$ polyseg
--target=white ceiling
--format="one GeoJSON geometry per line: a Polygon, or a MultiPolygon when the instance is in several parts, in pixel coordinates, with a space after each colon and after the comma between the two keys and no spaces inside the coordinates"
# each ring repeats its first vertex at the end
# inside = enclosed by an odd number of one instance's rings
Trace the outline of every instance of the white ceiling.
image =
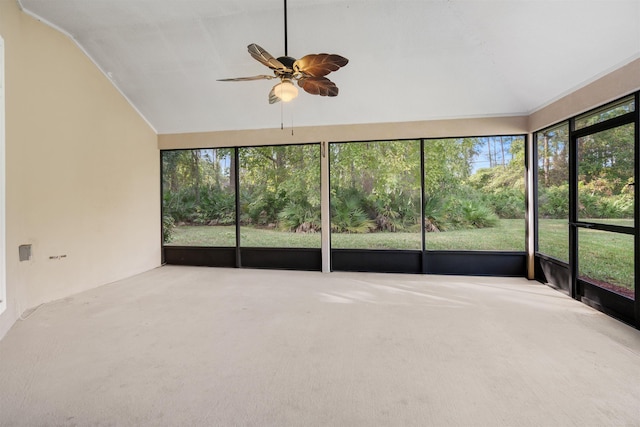
{"type": "Polygon", "coordinates": [[[172,133],[280,127],[282,116],[286,125],[301,126],[404,121],[527,114],[610,71],[640,57],[640,0],[288,0],[288,54],[298,58],[309,53],[337,53],[351,60],[346,67],[328,76],[341,88],[338,98],[327,98],[303,93],[290,104],[268,104],[268,94],[275,81],[217,82],[221,78],[269,74],[269,70],[250,57],[246,46],[255,42],[277,57],[284,54],[283,0],[19,0],[24,10],[70,34],[159,133],[172,133]]]}

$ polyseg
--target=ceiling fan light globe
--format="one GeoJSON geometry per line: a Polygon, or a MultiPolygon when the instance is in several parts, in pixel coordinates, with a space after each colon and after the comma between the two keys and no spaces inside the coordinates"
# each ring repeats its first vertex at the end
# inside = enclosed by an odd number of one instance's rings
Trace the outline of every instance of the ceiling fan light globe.
{"type": "Polygon", "coordinates": [[[283,102],[288,102],[292,100],[298,96],[298,90],[295,86],[291,81],[287,79],[283,79],[281,83],[277,84],[274,88],[274,94],[283,102]]]}

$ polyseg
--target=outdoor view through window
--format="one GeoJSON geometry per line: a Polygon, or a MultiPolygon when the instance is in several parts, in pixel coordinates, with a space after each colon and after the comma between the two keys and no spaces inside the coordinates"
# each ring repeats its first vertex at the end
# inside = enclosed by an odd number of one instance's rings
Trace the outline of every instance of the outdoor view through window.
{"type": "MultiPolygon", "coordinates": [[[[424,181],[425,242],[427,250],[479,250],[524,251],[524,136],[498,136],[489,137],[424,140],[421,153],[421,140],[382,141],[335,143],[329,144],[331,235],[332,248],[367,249],[421,250],[421,186],[424,181]],[[421,176],[421,155],[425,173],[421,176]]],[[[240,247],[300,248],[320,248],[320,146],[316,144],[237,148],[239,176],[235,177],[235,148],[164,151],[162,155],[163,173],[163,231],[165,245],[178,246],[232,247],[236,245],[236,185],[239,193],[240,247]]]]}

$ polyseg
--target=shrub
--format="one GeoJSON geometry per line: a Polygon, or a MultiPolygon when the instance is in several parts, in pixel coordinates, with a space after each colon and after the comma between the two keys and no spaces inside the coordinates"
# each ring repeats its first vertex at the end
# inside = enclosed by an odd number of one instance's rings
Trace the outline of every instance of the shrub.
{"type": "Polygon", "coordinates": [[[273,223],[277,223],[279,214],[288,202],[285,191],[281,191],[277,193],[268,191],[263,189],[256,189],[255,191],[243,194],[243,209],[244,219],[255,225],[259,225],[263,226],[273,223]]]}
{"type": "Polygon", "coordinates": [[[405,231],[412,227],[416,227],[419,231],[420,214],[419,205],[419,197],[412,198],[409,194],[401,192],[386,194],[383,199],[376,195],[371,196],[372,201],[366,203],[369,211],[369,218],[375,218],[376,230],[393,232],[398,231],[405,231]]]}
{"type": "Polygon", "coordinates": [[[332,217],[331,224],[332,230],[337,232],[358,233],[365,233],[375,229],[375,224],[368,216],[362,206],[363,199],[357,190],[353,191],[348,190],[342,195],[343,197],[336,196],[332,198],[332,217]]]}
{"type": "Polygon", "coordinates": [[[206,219],[210,222],[221,225],[230,225],[235,223],[235,193],[228,191],[212,191],[207,194],[202,196],[204,201],[204,209],[206,213],[206,219]]]}
{"type": "Polygon", "coordinates": [[[498,224],[498,218],[491,208],[476,201],[468,201],[462,205],[462,213],[465,223],[475,228],[484,228],[493,227],[498,224]]]}
{"type": "Polygon", "coordinates": [[[425,223],[424,225],[426,232],[434,232],[445,231],[447,227],[445,212],[443,208],[443,199],[433,196],[426,196],[424,206],[425,223]]]}
{"type": "Polygon", "coordinates": [[[538,204],[538,215],[543,218],[552,219],[564,219],[568,218],[569,198],[568,184],[563,184],[563,185],[548,187],[547,188],[539,187],[538,204]]]}
{"type": "Polygon", "coordinates": [[[444,209],[446,213],[446,230],[494,227],[498,222],[498,218],[491,208],[479,200],[465,200],[459,197],[453,196],[447,199],[444,209]]]}
{"type": "Polygon", "coordinates": [[[633,218],[633,208],[634,204],[633,197],[629,195],[621,195],[617,196],[605,197],[597,199],[596,212],[597,216],[592,216],[599,218],[633,218]]]}
{"type": "Polygon", "coordinates": [[[221,189],[211,186],[202,186],[199,190],[199,197],[196,199],[196,193],[193,187],[182,188],[173,192],[165,192],[163,199],[164,213],[172,217],[175,222],[182,222],[192,224],[208,224],[212,222],[224,225],[233,224],[235,221],[235,196],[234,192],[221,189]]]}
{"type": "Polygon", "coordinates": [[[525,210],[525,199],[524,195],[520,190],[512,188],[507,188],[505,189],[485,194],[483,198],[499,218],[510,219],[520,219],[524,218],[525,210]]]}
{"type": "Polygon", "coordinates": [[[313,206],[306,200],[300,200],[296,201],[290,201],[278,215],[280,222],[280,228],[290,231],[303,232],[315,232],[320,230],[321,226],[320,210],[318,206],[313,206]]]}
{"type": "Polygon", "coordinates": [[[173,240],[173,236],[175,228],[175,222],[172,216],[168,215],[163,215],[162,227],[163,243],[169,243],[173,240]]]}

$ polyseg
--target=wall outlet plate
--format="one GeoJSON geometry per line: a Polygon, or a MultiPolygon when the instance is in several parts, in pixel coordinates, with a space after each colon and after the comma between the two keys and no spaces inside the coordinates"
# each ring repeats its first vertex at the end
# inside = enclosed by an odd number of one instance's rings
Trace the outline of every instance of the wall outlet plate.
{"type": "Polygon", "coordinates": [[[19,259],[21,262],[24,261],[29,261],[31,258],[31,244],[26,244],[24,245],[20,245],[19,248],[19,259]]]}

